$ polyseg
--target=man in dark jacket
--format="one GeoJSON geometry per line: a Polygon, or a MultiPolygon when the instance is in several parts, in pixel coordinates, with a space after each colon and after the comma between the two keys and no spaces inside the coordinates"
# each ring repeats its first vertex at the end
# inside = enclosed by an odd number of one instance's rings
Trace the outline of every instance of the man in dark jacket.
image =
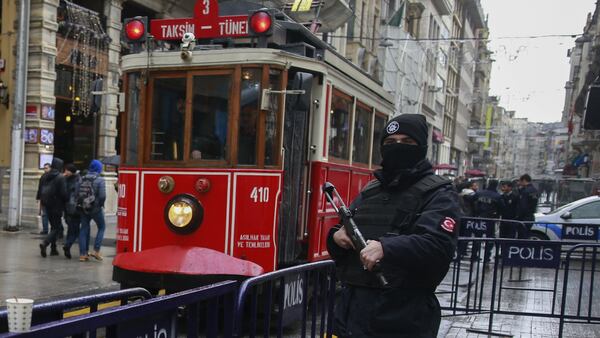
{"type": "MultiPolygon", "coordinates": [[[[489,179],[487,187],[484,190],[477,192],[474,197],[475,212],[475,216],[481,218],[495,219],[499,218],[501,210],[505,207],[501,196],[497,191],[498,181],[493,179],[489,179]]],[[[492,243],[486,241],[483,245],[485,250],[484,257],[484,262],[489,262],[493,248],[492,243]]],[[[475,241],[472,248],[474,255],[471,256],[474,258],[478,257],[481,244],[481,242],[475,241]]],[[[491,231],[495,231],[495,222],[488,222],[488,226],[492,226],[491,231]]],[[[487,233],[488,236],[496,236],[492,233],[487,233]]],[[[480,235],[476,235],[476,237],[481,237],[480,235]]]]}
{"type": "Polygon", "coordinates": [[[65,221],[68,227],[66,240],[63,247],[64,254],[66,258],[71,259],[70,249],[74,242],[78,239],[80,222],[80,214],[77,208],[77,194],[81,178],[77,171],[75,164],[66,164],[64,175],[66,178],[66,183],[68,196],[65,209],[65,221]]]}
{"type": "Polygon", "coordinates": [[[90,162],[87,174],[83,177],[80,186],[79,195],[86,180],[91,181],[93,196],[93,204],[89,210],[81,210],[81,226],[79,235],[80,261],[87,261],[90,255],[99,261],[103,259],[100,252],[106,226],[103,208],[106,198],[106,191],[104,178],[100,175],[102,171],[102,163],[95,159],[90,162]],[[94,244],[94,251],[88,254],[90,238],[90,226],[92,219],[96,224],[98,229],[94,244]]]}
{"type": "MultiPolygon", "coordinates": [[[[512,185],[511,181],[502,181],[501,184],[502,197],[504,205],[501,211],[501,218],[504,220],[516,220],[518,199],[519,199],[518,195],[513,192],[512,185]]],[[[503,221],[500,227],[500,238],[514,238],[517,232],[516,230],[520,227],[519,223],[503,221]]]]}
{"type": "Polygon", "coordinates": [[[46,257],[46,250],[49,244],[51,248],[50,255],[58,255],[56,244],[58,236],[63,233],[62,216],[67,198],[66,184],[64,176],[61,174],[63,169],[63,162],[60,158],[54,157],[49,172],[43,175],[40,181],[37,195],[41,202],[45,207],[47,212],[51,230],[42,243],[39,244],[41,256],[46,257]]]}
{"type": "Polygon", "coordinates": [[[367,241],[367,246],[359,253],[353,250],[351,241],[344,228],[335,227],[330,230],[327,241],[328,251],[336,263],[338,276],[344,286],[336,305],[334,332],[338,337],[436,337],[440,322],[440,307],[434,292],[447,272],[456,248],[457,226],[461,214],[457,195],[449,181],[433,174],[432,166],[425,158],[427,151],[428,128],[424,116],[416,114],[403,114],[389,121],[383,131],[381,141],[382,169],[374,171],[376,179],[368,184],[350,206],[356,222],[367,241]],[[372,271],[377,263],[390,284],[383,288],[372,271]]]}
{"type": "MultiPolygon", "coordinates": [[[[538,192],[531,182],[531,178],[529,174],[525,174],[520,177],[519,182],[520,189],[519,190],[519,199],[517,209],[517,220],[531,222],[535,221],[535,217],[534,215],[537,209],[538,199],[538,192]]],[[[532,228],[532,223],[526,223],[525,225],[528,231],[532,228]]],[[[525,238],[526,234],[522,232],[519,234],[519,238],[525,238]]]]}

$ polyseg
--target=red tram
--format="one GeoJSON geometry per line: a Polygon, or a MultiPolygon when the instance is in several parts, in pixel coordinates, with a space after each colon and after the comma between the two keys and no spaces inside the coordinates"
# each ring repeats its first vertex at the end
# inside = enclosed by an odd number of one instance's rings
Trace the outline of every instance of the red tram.
{"type": "MultiPolygon", "coordinates": [[[[292,265],[328,258],[325,241],[329,228],[337,222],[337,215],[327,204],[320,188],[325,181],[333,182],[347,202],[371,179],[371,171],[380,161],[378,146],[379,134],[393,110],[392,98],[380,85],[304,27],[273,11],[259,11],[259,19],[245,9],[239,16],[217,16],[217,0],[197,2],[194,19],[155,20],[150,24],[155,39],[175,39],[177,47],[184,38],[182,51],[161,46],[123,56],[122,64],[126,103],[120,126],[123,131],[121,151],[122,165],[119,171],[117,248],[112,279],[122,284],[176,290],[224,279],[242,279],[292,265]],[[228,30],[223,29],[226,24],[235,24],[228,30]],[[196,34],[191,40],[187,30],[196,34]]],[[[133,28],[139,33],[140,21],[133,28]]]]}

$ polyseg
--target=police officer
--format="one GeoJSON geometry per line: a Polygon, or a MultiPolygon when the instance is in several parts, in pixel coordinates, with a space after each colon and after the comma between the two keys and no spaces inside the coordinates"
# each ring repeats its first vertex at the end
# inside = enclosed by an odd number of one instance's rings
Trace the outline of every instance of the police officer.
{"type": "MultiPolygon", "coordinates": [[[[503,208],[504,204],[501,196],[497,191],[498,181],[491,179],[485,189],[476,193],[474,198],[475,202],[475,214],[477,217],[494,219],[499,218],[500,212],[503,208]]],[[[484,258],[484,263],[489,261],[493,247],[491,242],[484,242],[485,251],[484,258]]],[[[473,244],[473,249],[474,255],[471,257],[476,258],[478,255],[481,242],[475,241],[473,244]]],[[[492,231],[495,229],[494,222],[488,222],[488,229],[492,231]]],[[[486,237],[494,237],[495,233],[487,233],[486,237]]],[[[475,237],[482,237],[483,234],[479,234],[475,237]]]]}
{"type": "Polygon", "coordinates": [[[434,292],[447,272],[456,247],[458,219],[461,215],[457,195],[449,181],[433,174],[431,163],[426,160],[428,132],[425,116],[417,114],[403,114],[389,121],[383,131],[380,146],[382,157],[382,168],[373,172],[376,179],[368,184],[350,206],[357,224],[367,241],[367,246],[359,253],[353,250],[351,240],[343,228],[333,227],[328,234],[327,245],[329,252],[336,263],[338,276],[344,286],[336,303],[334,333],[339,337],[436,337],[440,322],[440,307],[434,292]],[[389,282],[389,287],[382,287],[372,271],[377,262],[389,282]]]}
{"type": "MultiPolygon", "coordinates": [[[[519,182],[520,189],[519,190],[519,199],[517,209],[517,220],[531,222],[535,221],[535,217],[534,215],[536,211],[538,202],[538,192],[531,182],[531,178],[529,174],[525,174],[520,177],[519,182]]],[[[519,238],[523,238],[527,236],[524,231],[520,231],[519,238]]],[[[529,231],[533,223],[526,223],[525,225],[528,231],[529,231]]]]}
{"type": "MultiPolygon", "coordinates": [[[[513,192],[512,185],[511,181],[502,181],[501,184],[502,198],[504,204],[500,214],[503,220],[515,220],[517,213],[518,195],[513,192]]],[[[520,226],[518,223],[512,222],[502,221],[500,228],[500,238],[515,238],[516,233],[516,229],[520,226]]]]}
{"type": "Polygon", "coordinates": [[[497,191],[498,181],[496,180],[490,180],[486,189],[476,193],[475,198],[475,205],[476,213],[477,217],[488,218],[498,218],[503,207],[503,200],[501,196],[497,191]]]}

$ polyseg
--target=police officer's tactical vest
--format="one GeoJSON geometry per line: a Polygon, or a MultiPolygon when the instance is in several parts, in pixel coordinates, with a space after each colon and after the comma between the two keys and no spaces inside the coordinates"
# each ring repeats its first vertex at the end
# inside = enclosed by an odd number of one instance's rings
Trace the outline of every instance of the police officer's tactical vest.
{"type": "MultiPolygon", "coordinates": [[[[361,201],[358,208],[353,209],[355,221],[366,240],[372,239],[376,240],[384,236],[394,236],[414,233],[415,222],[422,212],[423,205],[428,195],[439,188],[452,184],[449,180],[432,174],[424,177],[407,189],[394,191],[384,190],[378,180],[371,181],[361,192],[361,201]]],[[[381,287],[375,276],[375,274],[364,269],[357,252],[353,251],[346,262],[338,270],[340,280],[344,281],[351,285],[371,287],[381,287]]],[[[386,264],[384,273],[390,283],[391,287],[409,286],[405,277],[406,272],[401,269],[394,270],[386,264]]],[[[415,285],[428,287],[419,282],[415,285]]]]}

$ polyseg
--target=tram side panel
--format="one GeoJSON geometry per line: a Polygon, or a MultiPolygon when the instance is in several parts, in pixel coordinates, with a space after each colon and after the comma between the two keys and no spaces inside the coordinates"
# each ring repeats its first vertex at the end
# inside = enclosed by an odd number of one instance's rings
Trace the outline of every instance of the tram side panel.
{"type": "Polygon", "coordinates": [[[136,247],[136,225],[138,220],[139,190],[139,171],[122,169],[119,173],[118,184],[118,197],[117,220],[117,240],[116,244],[118,253],[123,252],[134,252],[136,247]]]}
{"type": "Polygon", "coordinates": [[[370,170],[351,166],[322,162],[312,162],[312,178],[311,187],[313,194],[310,205],[308,258],[309,261],[317,261],[330,258],[326,246],[326,240],[329,229],[339,223],[339,219],[336,213],[327,202],[324,195],[321,190],[322,185],[326,182],[333,183],[344,201],[348,205],[358,194],[363,187],[369,182],[372,177],[370,170]]]}

